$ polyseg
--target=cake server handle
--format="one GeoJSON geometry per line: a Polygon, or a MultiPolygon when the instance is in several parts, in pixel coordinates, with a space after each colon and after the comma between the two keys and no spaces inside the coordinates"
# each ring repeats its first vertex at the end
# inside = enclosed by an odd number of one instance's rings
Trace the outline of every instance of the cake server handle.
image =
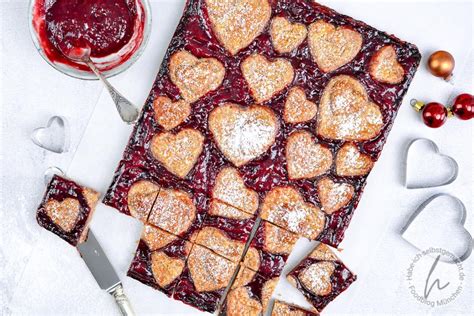
{"type": "Polygon", "coordinates": [[[120,310],[122,316],[135,316],[135,314],[133,310],[130,302],[124,292],[122,284],[119,284],[109,292],[114,298],[120,310]]]}

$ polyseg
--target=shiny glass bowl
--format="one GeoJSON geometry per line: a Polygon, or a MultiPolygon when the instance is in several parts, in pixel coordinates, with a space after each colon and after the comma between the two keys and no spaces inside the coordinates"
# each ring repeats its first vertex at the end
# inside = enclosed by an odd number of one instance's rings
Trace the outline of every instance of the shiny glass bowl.
{"type": "MultiPolygon", "coordinates": [[[[108,56],[99,58],[91,58],[94,63],[105,77],[111,77],[121,73],[127,69],[140,57],[148,42],[151,29],[152,18],[150,5],[148,0],[134,0],[137,4],[137,17],[143,19],[143,32],[140,34],[134,34],[134,36],[139,36],[142,38],[131,39],[128,44],[124,46],[121,50],[108,56]]],[[[41,38],[35,25],[37,17],[35,14],[35,8],[38,2],[37,0],[30,0],[28,16],[30,33],[34,44],[37,50],[46,62],[54,68],[62,73],[72,77],[87,80],[96,80],[97,78],[91,71],[83,70],[77,68],[71,65],[53,60],[48,56],[41,42],[41,38]]],[[[41,0],[47,5],[52,3],[56,0],[41,0]]]]}

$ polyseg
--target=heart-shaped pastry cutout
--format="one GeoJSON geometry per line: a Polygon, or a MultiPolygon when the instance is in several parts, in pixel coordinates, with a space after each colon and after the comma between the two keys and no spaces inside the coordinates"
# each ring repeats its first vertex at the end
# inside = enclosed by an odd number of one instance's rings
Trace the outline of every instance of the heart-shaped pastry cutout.
{"type": "Polygon", "coordinates": [[[357,32],[347,27],[336,27],[329,23],[320,20],[313,23],[309,26],[308,38],[310,50],[314,60],[320,69],[325,72],[331,72],[348,63],[358,54],[362,46],[362,36],[357,32]]]}
{"type": "Polygon", "coordinates": [[[322,243],[320,243],[308,256],[311,258],[322,261],[335,261],[339,259],[337,257],[333,252],[326,244],[322,243]]]}
{"type": "Polygon", "coordinates": [[[52,116],[48,121],[46,127],[36,128],[33,132],[31,136],[31,140],[38,146],[46,150],[56,153],[63,153],[68,151],[69,147],[69,142],[70,138],[69,127],[68,121],[64,117],[60,116],[52,116]]]}
{"type": "Polygon", "coordinates": [[[289,255],[293,249],[294,245],[295,245],[299,238],[297,235],[279,227],[267,222],[263,222],[264,228],[264,250],[271,253],[278,254],[285,254],[289,255]]]}
{"type": "Polygon", "coordinates": [[[293,87],[289,92],[285,104],[283,117],[286,123],[299,123],[306,122],[312,120],[316,116],[317,112],[317,105],[313,102],[307,100],[305,93],[303,89],[299,87],[293,87]]]}
{"type": "Polygon", "coordinates": [[[204,136],[199,131],[187,128],[182,130],[176,134],[174,134],[167,132],[158,134],[154,136],[151,142],[151,153],[167,170],[181,178],[185,178],[188,173],[189,173],[196,163],[203,149],[204,136]]]}
{"type": "Polygon", "coordinates": [[[242,265],[240,265],[240,269],[233,283],[231,288],[234,289],[236,288],[245,286],[253,280],[256,274],[257,273],[253,270],[242,265]]]}
{"type": "Polygon", "coordinates": [[[145,225],[144,229],[142,233],[142,238],[145,242],[151,251],[155,251],[164,247],[177,239],[177,237],[166,232],[156,227],[149,225],[145,225]]]}
{"type": "Polygon", "coordinates": [[[291,134],[288,138],[285,150],[286,154],[288,175],[292,179],[313,178],[326,172],[331,167],[333,158],[330,150],[326,147],[320,144],[315,143],[311,134],[306,131],[298,131],[291,134]]]}
{"type": "Polygon", "coordinates": [[[203,227],[197,234],[194,240],[191,240],[195,243],[205,247],[226,258],[234,262],[239,262],[243,253],[245,246],[245,242],[236,241],[231,239],[222,231],[216,228],[212,227],[203,227]]]}
{"type": "Polygon", "coordinates": [[[265,153],[274,142],[279,126],[278,119],[270,108],[256,105],[245,107],[230,103],[225,103],[212,111],[209,117],[209,128],[213,135],[215,142],[223,154],[237,167],[241,166],[265,153]]]}
{"type": "Polygon", "coordinates": [[[261,213],[261,218],[290,231],[310,239],[316,239],[323,230],[325,226],[326,219],[324,213],[317,207],[310,203],[305,202],[300,193],[295,189],[291,187],[277,187],[268,192],[262,204],[261,213]]]}
{"type": "Polygon", "coordinates": [[[336,156],[336,171],[339,176],[362,176],[368,174],[372,168],[374,163],[368,155],[361,153],[355,145],[350,143],[345,143],[339,150],[336,156]]]}
{"type": "Polygon", "coordinates": [[[389,45],[383,47],[374,54],[371,59],[369,66],[369,71],[372,77],[376,80],[380,82],[392,84],[397,84],[403,81],[405,74],[404,68],[400,64],[397,59],[397,55],[395,50],[393,46],[389,45]]]}
{"type": "Polygon", "coordinates": [[[153,204],[158,194],[160,187],[152,182],[145,180],[140,180],[132,185],[129,190],[127,196],[127,202],[129,211],[132,216],[144,222],[147,218],[153,206],[153,204]]]}
{"type": "Polygon", "coordinates": [[[190,114],[191,110],[190,104],[183,100],[172,102],[170,98],[163,96],[158,96],[153,103],[154,112],[157,123],[161,125],[165,130],[170,130],[176,127],[182,123],[190,114]]]}
{"type": "Polygon", "coordinates": [[[246,315],[250,316],[255,315],[262,315],[262,306],[259,301],[249,295],[248,291],[246,287],[239,287],[230,291],[227,296],[226,301],[226,315],[242,315],[246,315]]]}
{"type": "Polygon", "coordinates": [[[182,50],[175,53],[171,56],[169,63],[169,75],[172,82],[179,88],[181,95],[186,101],[191,103],[197,101],[199,98],[216,89],[221,85],[225,75],[225,69],[221,62],[214,58],[198,58],[186,51],[182,50]]]}
{"type": "Polygon", "coordinates": [[[199,245],[194,245],[188,258],[187,264],[195,287],[198,292],[209,292],[224,289],[229,283],[237,267],[237,264],[230,261],[199,245]]]}
{"type": "Polygon", "coordinates": [[[254,54],[245,59],[241,64],[241,68],[243,75],[249,86],[253,96],[258,103],[261,103],[272,98],[275,95],[281,91],[293,81],[294,75],[294,71],[291,63],[287,60],[282,58],[278,58],[273,61],[269,61],[264,55],[254,54]]]}
{"type": "Polygon", "coordinates": [[[298,278],[305,287],[307,289],[314,294],[319,296],[323,296],[327,295],[331,293],[332,289],[331,277],[335,270],[334,262],[322,261],[323,262],[318,262],[311,265],[302,271],[298,276],[298,278]]]}
{"type": "Polygon", "coordinates": [[[219,200],[244,212],[249,214],[253,214],[257,211],[259,202],[257,192],[247,188],[238,171],[235,168],[227,167],[220,171],[216,178],[214,187],[212,193],[213,198],[219,200]]]}
{"type": "MultiPolygon", "coordinates": [[[[433,195],[420,205],[410,217],[401,231],[402,237],[408,242],[420,250],[425,250],[430,248],[441,249],[445,250],[456,257],[461,261],[466,260],[472,252],[473,244],[473,238],[464,226],[467,215],[466,207],[461,200],[451,195],[442,193],[433,195]]],[[[440,260],[449,263],[455,263],[454,257],[447,255],[441,255],[440,260]]],[[[440,253],[434,252],[429,255],[437,257],[440,253]]]]}
{"type": "Polygon", "coordinates": [[[354,194],[354,187],[347,183],[337,183],[328,178],[322,178],[317,184],[318,195],[322,206],[322,211],[329,215],[337,211],[343,207],[347,205],[352,198],[354,194]]]}
{"type": "Polygon", "coordinates": [[[269,280],[264,283],[262,289],[261,298],[263,310],[267,310],[268,305],[273,294],[279,281],[279,277],[276,277],[269,280]]]}
{"type": "Polygon", "coordinates": [[[51,220],[63,230],[66,232],[69,232],[73,230],[76,224],[81,208],[80,204],[78,200],[74,198],[67,198],[60,202],[56,200],[50,200],[46,202],[45,209],[46,213],[51,220]]]}
{"type": "Polygon", "coordinates": [[[212,29],[218,39],[227,50],[233,55],[242,49],[246,47],[263,31],[269,20],[271,15],[271,8],[267,0],[205,0],[208,16],[210,20],[212,29]]]}
{"type": "Polygon", "coordinates": [[[276,51],[280,53],[289,53],[298,47],[305,39],[307,34],[307,30],[305,24],[296,23],[292,23],[287,19],[283,17],[276,17],[271,21],[270,33],[273,45],[276,51]]]}
{"type": "Polygon", "coordinates": [[[331,79],[324,90],[319,107],[317,131],[319,135],[329,139],[348,140],[355,140],[359,141],[372,139],[380,133],[383,125],[383,119],[379,106],[368,99],[367,93],[363,85],[355,79],[346,75],[340,75],[331,79]]]}
{"type": "Polygon", "coordinates": [[[196,209],[191,196],[187,193],[182,191],[170,189],[161,188],[159,193],[156,199],[149,217],[148,222],[162,229],[175,235],[179,235],[187,231],[193,223],[196,217],[196,209]]]}
{"type": "Polygon", "coordinates": [[[405,188],[410,189],[431,188],[450,184],[456,180],[458,173],[458,165],[455,159],[446,155],[440,154],[438,146],[432,140],[423,138],[419,138],[411,140],[407,147],[405,159],[405,188]],[[425,161],[421,165],[420,161],[425,161]]]}
{"type": "MultiPolygon", "coordinates": [[[[261,262],[260,253],[261,252],[254,247],[250,246],[246,252],[243,264],[251,270],[255,272],[259,271],[261,262]]],[[[247,280],[250,282],[251,279],[247,280]]]]}
{"type": "Polygon", "coordinates": [[[152,252],[151,259],[151,266],[153,275],[158,285],[163,288],[169,285],[180,276],[184,268],[185,264],[184,260],[167,256],[166,254],[160,251],[152,252]]]}

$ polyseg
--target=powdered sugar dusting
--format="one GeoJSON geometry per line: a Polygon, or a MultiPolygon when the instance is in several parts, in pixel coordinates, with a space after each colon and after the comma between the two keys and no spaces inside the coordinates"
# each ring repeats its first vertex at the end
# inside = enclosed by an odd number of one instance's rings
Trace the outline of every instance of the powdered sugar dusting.
{"type": "Polygon", "coordinates": [[[352,197],[354,193],[354,187],[347,183],[334,183],[331,179],[327,178],[323,178],[318,182],[317,186],[318,190],[318,194],[322,205],[322,209],[325,213],[330,214],[338,210],[344,206],[349,202],[352,197]]]}
{"type": "Polygon", "coordinates": [[[335,268],[334,263],[326,261],[322,261],[311,265],[301,272],[298,276],[298,278],[305,287],[315,295],[323,296],[327,295],[332,291],[331,276],[334,272],[335,268]]]}
{"type": "Polygon", "coordinates": [[[397,58],[396,52],[393,46],[389,45],[383,47],[375,53],[370,62],[369,70],[372,77],[379,81],[392,84],[396,84],[401,82],[404,78],[405,72],[403,68],[398,61],[397,58]]]}
{"type": "Polygon", "coordinates": [[[337,154],[336,159],[336,169],[338,175],[347,176],[358,176],[367,174],[371,169],[373,165],[373,161],[367,155],[360,153],[357,147],[351,143],[347,143],[341,148],[337,154]]]}

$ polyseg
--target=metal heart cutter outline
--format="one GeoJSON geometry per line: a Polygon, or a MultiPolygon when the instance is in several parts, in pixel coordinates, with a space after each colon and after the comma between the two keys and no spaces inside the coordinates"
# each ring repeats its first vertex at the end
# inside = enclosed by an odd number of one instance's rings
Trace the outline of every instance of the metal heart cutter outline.
{"type": "Polygon", "coordinates": [[[33,131],[31,135],[31,139],[33,143],[42,148],[49,151],[56,153],[63,153],[68,151],[69,147],[70,135],[69,131],[70,131],[68,122],[66,118],[62,116],[52,116],[48,121],[45,127],[41,127],[37,128],[33,131]]]}
{"type": "Polygon", "coordinates": [[[457,161],[453,158],[447,155],[440,153],[439,148],[435,142],[429,139],[425,138],[417,138],[410,141],[407,147],[405,155],[404,166],[404,186],[408,189],[417,189],[432,188],[447,185],[455,181],[458,175],[459,168],[457,161]],[[424,142],[429,144],[434,154],[447,161],[451,169],[450,175],[444,179],[438,180],[433,180],[433,182],[422,183],[418,184],[414,183],[410,183],[409,176],[409,155],[411,150],[415,144],[420,142],[424,142]]]}
{"type": "MultiPolygon", "coordinates": [[[[458,255],[456,254],[458,258],[461,262],[467,259],[471,255],[473,248],[473,239],[471,235],[464,225],[466,220],[467,214],[466,208],[463,202],[458,198],[452,195],[445,193],[439,193],[430,197],[425,201],[421,204],[418,207],[412,214],[409,218],[406,223],[400,231],[402,238],[410,244],[417,249],[421,251],[422,249],[409,239],[406,235],[407,231],[410,227],[415,222],[418,217],[422,212],[427,211],[428,206],[432,203],[439,198],[446,197],[450,199],[456,203],[457,207],[455,211],[459,212],[458,221],[453,224],[456,225],[460,225],[462,229],[462,234],[466,245],[464,251],[458,255]]],[[[442,261],[450,263],[456,263],[455,261],[447,260],[444,256],[439,259],[442,261]]]]}

